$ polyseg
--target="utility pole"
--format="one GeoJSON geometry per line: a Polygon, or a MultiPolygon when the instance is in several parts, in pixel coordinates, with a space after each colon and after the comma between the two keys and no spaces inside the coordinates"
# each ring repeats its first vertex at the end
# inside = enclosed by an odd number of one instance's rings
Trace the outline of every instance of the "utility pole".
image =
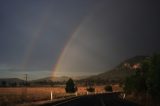
{"type": "Polygon", "coordinates": [[[25,83],[23,88],[22,86],[22,98],[26,103],[27,99],[27,89],[28,83],[27,85],[28,81],[28,74],[24,74],[23,73],[24,77],[25,82],[23,83],[25,83]]]}
{"type": "Polygon", "coordinates": [[[23,74],[25,75],[26,86],[27,88],[27,86],[28,74],[23,74]]]}

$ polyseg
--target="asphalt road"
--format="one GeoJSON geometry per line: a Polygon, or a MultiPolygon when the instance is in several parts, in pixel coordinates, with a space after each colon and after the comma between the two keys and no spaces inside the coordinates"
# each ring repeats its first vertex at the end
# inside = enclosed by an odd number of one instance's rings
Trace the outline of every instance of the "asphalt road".
{"type": "Polygon", "coordinates": [[[118,94],[112,93],[108,94],[104,94],[90,95],[78,97],[67,101],[60,102],[56,104],[50,106],[138,106],[137,104],[124,100],[118,97],[118,94]]]}

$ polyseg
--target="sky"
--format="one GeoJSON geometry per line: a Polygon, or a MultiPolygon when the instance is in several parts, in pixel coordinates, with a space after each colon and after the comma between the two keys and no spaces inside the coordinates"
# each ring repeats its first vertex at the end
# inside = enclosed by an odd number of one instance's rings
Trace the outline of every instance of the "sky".
{"type": "Polygon", "coordinates": [[[16,77],[23,78],[25,73],[29,74],[30,79],[39,78],[47,76],[71,76],[92,75],[101,73],[111,69],[118,65],[121,62],[129,58],[139,55],[149,55],[160,52],[160,12],[159,1],[149,0],[0,0],[0,78],[9,77],[16,77]]]}

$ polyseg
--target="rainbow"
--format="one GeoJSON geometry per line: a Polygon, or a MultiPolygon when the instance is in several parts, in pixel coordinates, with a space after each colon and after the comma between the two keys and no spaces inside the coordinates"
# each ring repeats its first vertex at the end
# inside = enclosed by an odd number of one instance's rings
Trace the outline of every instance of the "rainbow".
{"type": "Polygon", "coordinates": [[[59,75],[55,72],[59,72],[61,69],[64,59],[65,56],[69,49],[72,44],[73,46],[73,41],[75,40],[77,36],[80,36],[79,33],[84,30],[90,21],[91,21],[92,17],[94,17],[94,14],[101,10],[102,8],[103,10],[104,4],[103,2],[100,2],[98,3],[91,8],[89,13],[85,16],[84,17],[73,31],[70,35],[70,37],[68,41],[67,41],[65,45],[61,51],[61,52],[58,59],[57,60],[57,61],[53,68],[51,72],[52,72],[51,75],[54,76],[59,75]]]}
{"type": "Polygon", "coordinates": [[[34,49],[36,45],[37,41],[41,36],[43,34],[41,34],[43,30],[44,27],[48,24],[48,20],[50,16],[51,12],[51,8],[50,10],[51,7],[48,8],[47,7],[45,11],[44,9],[44,13],[41,18],[40,20],[39,18],[40,24],[39,23],[38,27],[36,27],[32,33],[32,38],[27,47],[25,51],[24,58],[24,60],[21,66],[23,66],[20,68],[25,69],[26,69],[28,65],[29,61],[31,57],[32,52],[34,49]]]}
{"type": "MultiPolygon", "coordinates": [[[[64,60],[64,58],[68,50],[72,44],[74,39],[76,39],[77,36],[79,36],[79,32],[81,32],[83,30],[90,20],[94,12],[94,10],[92,10],[92,11],[81,19],[81,20],[77,25],[74,30],[70,33],[70,37],[69,38],[65,44],[56,62],[56,64],[54,64],[52,69],[51,70],[51,75],[54,76],[58,74],[55,72],[59,72],[61,68],[62,64],[64,60]]],[[[44,15],[43,13],[43,16],[41,20],[41,24],[34,30],[32,39],[31,40],[27,48],[25,53],[27,53],[24,56],[24,61],[22,65],[22,69],[26,69],[28,64],[31,57],[32,52],[34,49],[37,41],[41,36],[43,34],[41,34],[43,30],[43,28],[47,26],[51,12],[52,9],[49,9],[48,7],[47,12],[46,10],[44,15]]]]}
{"type": "Polygon", "coordinates": [[[58,75],[57,71],[58,73],[61,69],[62,63],[63,65],[64,58],[66,55],[69,49],[73,42],[77,37],[77,36],[81,36],[79,34],[79,32],[81,32],[88,22],[90,18],[90,15],[88,15],[84,17],[77,26],[76,28],[75,26],[75,28],[70,35],[69,39],[66,43],[63,49],[62,49],[58,59],[57,60],[57,61],[53,68],[51,72],[52,72],[51,75],[53,76],[57,76],[58,75]]]}

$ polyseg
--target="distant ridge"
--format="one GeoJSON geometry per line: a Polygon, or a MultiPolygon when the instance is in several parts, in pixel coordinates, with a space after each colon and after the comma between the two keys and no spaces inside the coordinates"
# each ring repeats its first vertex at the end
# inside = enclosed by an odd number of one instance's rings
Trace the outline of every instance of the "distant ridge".
{"type": "Polygon", "coordinates": [[[80,80],[88,77],[86,76],[78,76],[70,77],[66,76],[63,76],[59,77],[47,77],[39,79],[33,80],[30,82],[36,82],[47,81],[58,82],[62,82],[66,81],[70,78],[72,78],[74,80],[80,80]]]}
{"type": "MultiPolygon", "coordinates": [[[[53,77],[47,77],[39,79],[28,81],[32,84],[36,83],[40,84],[44,83],[43,84],[51,82],[61,82],[61,84],[65,84],[63,83],[65,82],[70,78],[71,78],[77,82],[78,84],[78,82],[82,83],[86,83],[86,81],[92,81],[100,83],[103,82],[110,82],[112,81],[119,82],[123,81],[126,77],[132,75],[134,73],[135,69],[140,67],[140,63],[147,58],[149,58],[149,56],[136,56],[132,58],[130,58],[122,62],[116,67],[111,70],[109,70],[103,73],[97,75],[91,76],[87,77],[89,76],[80,76],[70,77],[66,76],[56,77],[57,76],[53,77]]],[[[24,83],[25,81],[21,79],[17,78],[0,78],[0,85],[5,82],[8,83],[24,83]]]]}
{"type": "Polygon", "coordinates": [[[59,82],[67,81],[69,78],[70,77],[64,76],[60,77],[47,77],[39,79],[33,80],[30,82],[37,82],[46,81],[59,82]]]}
{"type": "Polygon", "coordinates": [[[86,79],[83,80],[98,81],[100,82],[101,81],[116,81],[114,82],[122,81],[128,76],[132,75],[134,73],[135,69],[140,67],[140,63],[145,59],[149,57],[150,56],[136,56],[132,58],[130,58],[128,59],[119,64],[119,65],[111,70],[105,72],[94,76],[89,77],[86,79]]]}
{"type": "Polygon", "coordinates": [[[5,81],[9,83],[16,82],[21,83],[19,82],[24,82],[24,80],[17,78],[0,78],[0,82],[5,81]]]}
{"type": "Polygon", "coordinates": [[[16,86],[20,85],[25,84],[25,81],[21,79],[17,78],[0,78],[0,86],[3,87],[12,86],[16,86]]]}

